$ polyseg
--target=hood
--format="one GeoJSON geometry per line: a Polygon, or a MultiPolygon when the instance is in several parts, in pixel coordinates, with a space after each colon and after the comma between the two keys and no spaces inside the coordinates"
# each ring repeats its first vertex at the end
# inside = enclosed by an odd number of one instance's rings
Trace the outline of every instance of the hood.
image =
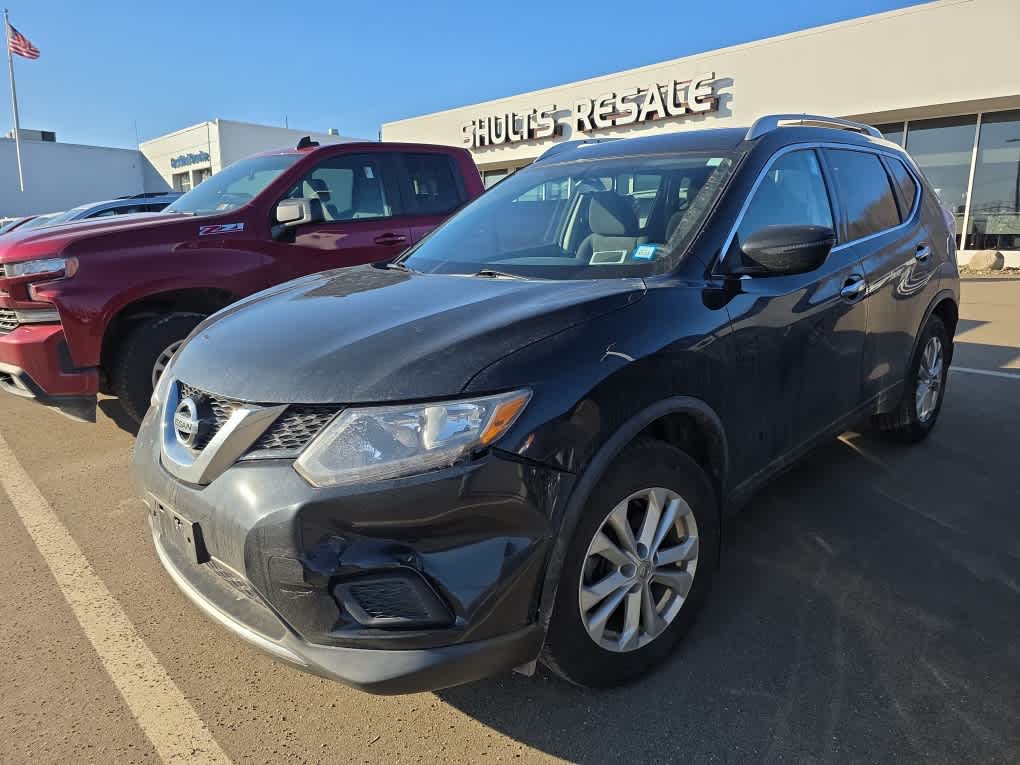
{"type": "Polygon", "coordinates": [[[369,266],[321,273],[263,292],[218,313],[201,325],[178,354],[171,372],[176,379],[220,396],[256,403],[356,403],[412,400],[457,395],[481,369],[526,345],[634,302],[645,293],[642,279],[605,279],[585,281],[547,281],[418,274],[369,266]]]}
{"type": "Polygon", "coordinates": [[[160,213],[137,213],[129,215],[110,216],[24,230],[16,229],[0,237],[0,262],[4,262],[50,256],[62,253],[68,246],[78,242],[108,235],[119,235],[125,232],[179,226],[189,226],[197,231],[196,217],[184,215],[160,213]]]}

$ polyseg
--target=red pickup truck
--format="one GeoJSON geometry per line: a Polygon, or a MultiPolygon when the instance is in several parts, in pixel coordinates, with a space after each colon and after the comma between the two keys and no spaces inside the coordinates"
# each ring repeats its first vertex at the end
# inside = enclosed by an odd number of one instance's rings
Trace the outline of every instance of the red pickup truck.
{"type": "Polygon", "coordinates": [[[98,391],[117,395],[125,412],[136,421],[144,416],[154,384],[177,347],[203,318],[243,297],[295,277],[333,268],[390,260],[424,236],[459,207],[482,193],[484,187],[470,154],[465,149],[414,144],[350,143],[322,146],[305,138],[294,148],[263,153],[238,162],[203,182],[160,213],[130,215],[24,231],[14,230],[0,239],[0,390],[35,399],[80,420],[94,421],[98,391]]]}

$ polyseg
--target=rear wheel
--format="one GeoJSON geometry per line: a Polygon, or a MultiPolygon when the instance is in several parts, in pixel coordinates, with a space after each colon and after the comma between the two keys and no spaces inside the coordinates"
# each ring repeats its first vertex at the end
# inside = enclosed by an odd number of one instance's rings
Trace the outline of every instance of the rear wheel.
{"type": "Polygon", "coordinates": [[[923,330],[907,376],[902,400],[894,412],[876,417],[879,429],[885,436],[906,443],[914,443],[926,438],[936,424],[944,400],[945,388],[952,348],[952,341],[941,318],[932,315],[923,330]]]}
{"type": "Polygon", "coordinates": [[[148,408],[153,389],[173,356],[190,333],[205,317],[201,314],[176,313],[165,316],[149,319],[139,324],[127,337],[115,360],[112,371],[112,389],[125,413],[136,422],[140,422],[148,408]]]}
{"type": "Polygon", "coordinates": [[[719,520],[714,492],[703,470],[687,454],[663,442],[641,438],[625,450],[597,485],[576,530],[563,569],[542,659],[551,669],[575,684],[603,688],[631,681],[663,662],[693,623],[707,593],[718,563],[719,520]]]}

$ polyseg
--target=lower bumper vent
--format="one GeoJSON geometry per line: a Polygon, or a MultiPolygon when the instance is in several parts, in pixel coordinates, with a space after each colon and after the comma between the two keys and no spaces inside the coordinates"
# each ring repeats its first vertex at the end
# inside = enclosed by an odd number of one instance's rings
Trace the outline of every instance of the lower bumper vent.
{"type": "Polygon", "coordinates": [[[450,612],[443,602],[428,584],[415,572],[404,571],[361,577],[336,584],[333,591],[337,600],[360,625],[371,627],[434,627],[448,624],[451,620],[450,612]]]}

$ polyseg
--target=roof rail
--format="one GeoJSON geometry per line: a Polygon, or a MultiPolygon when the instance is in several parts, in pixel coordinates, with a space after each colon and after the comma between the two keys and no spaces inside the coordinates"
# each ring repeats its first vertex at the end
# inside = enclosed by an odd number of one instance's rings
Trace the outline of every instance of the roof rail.
{"type": "Polygon", "coordinates": [[[588,138],[561,142],[554,145],[541,154],[534,162],[541,162],[559,155],[571,149],[617,140],[616,138],[588,138]]]}
{"type": "Polygon", "coordinates": [[[872,126],[843,119],[825,116],[805,114],[774,114],[760,117],[752,125],[745,136],[745,140],[753,140],[788,123],[793,123],[804,126],[827,127],[841,129],[865,134],[875,138],[883,138],[882,133],[872,126]]]}
{"type": "Polygon", "coordinates": [[[148,199],[166,196],[177,192],[171,191],[163,191],[161,192],[147,192],[131,195],[124,195],[115,198],[117,199],[148,199]]]}

